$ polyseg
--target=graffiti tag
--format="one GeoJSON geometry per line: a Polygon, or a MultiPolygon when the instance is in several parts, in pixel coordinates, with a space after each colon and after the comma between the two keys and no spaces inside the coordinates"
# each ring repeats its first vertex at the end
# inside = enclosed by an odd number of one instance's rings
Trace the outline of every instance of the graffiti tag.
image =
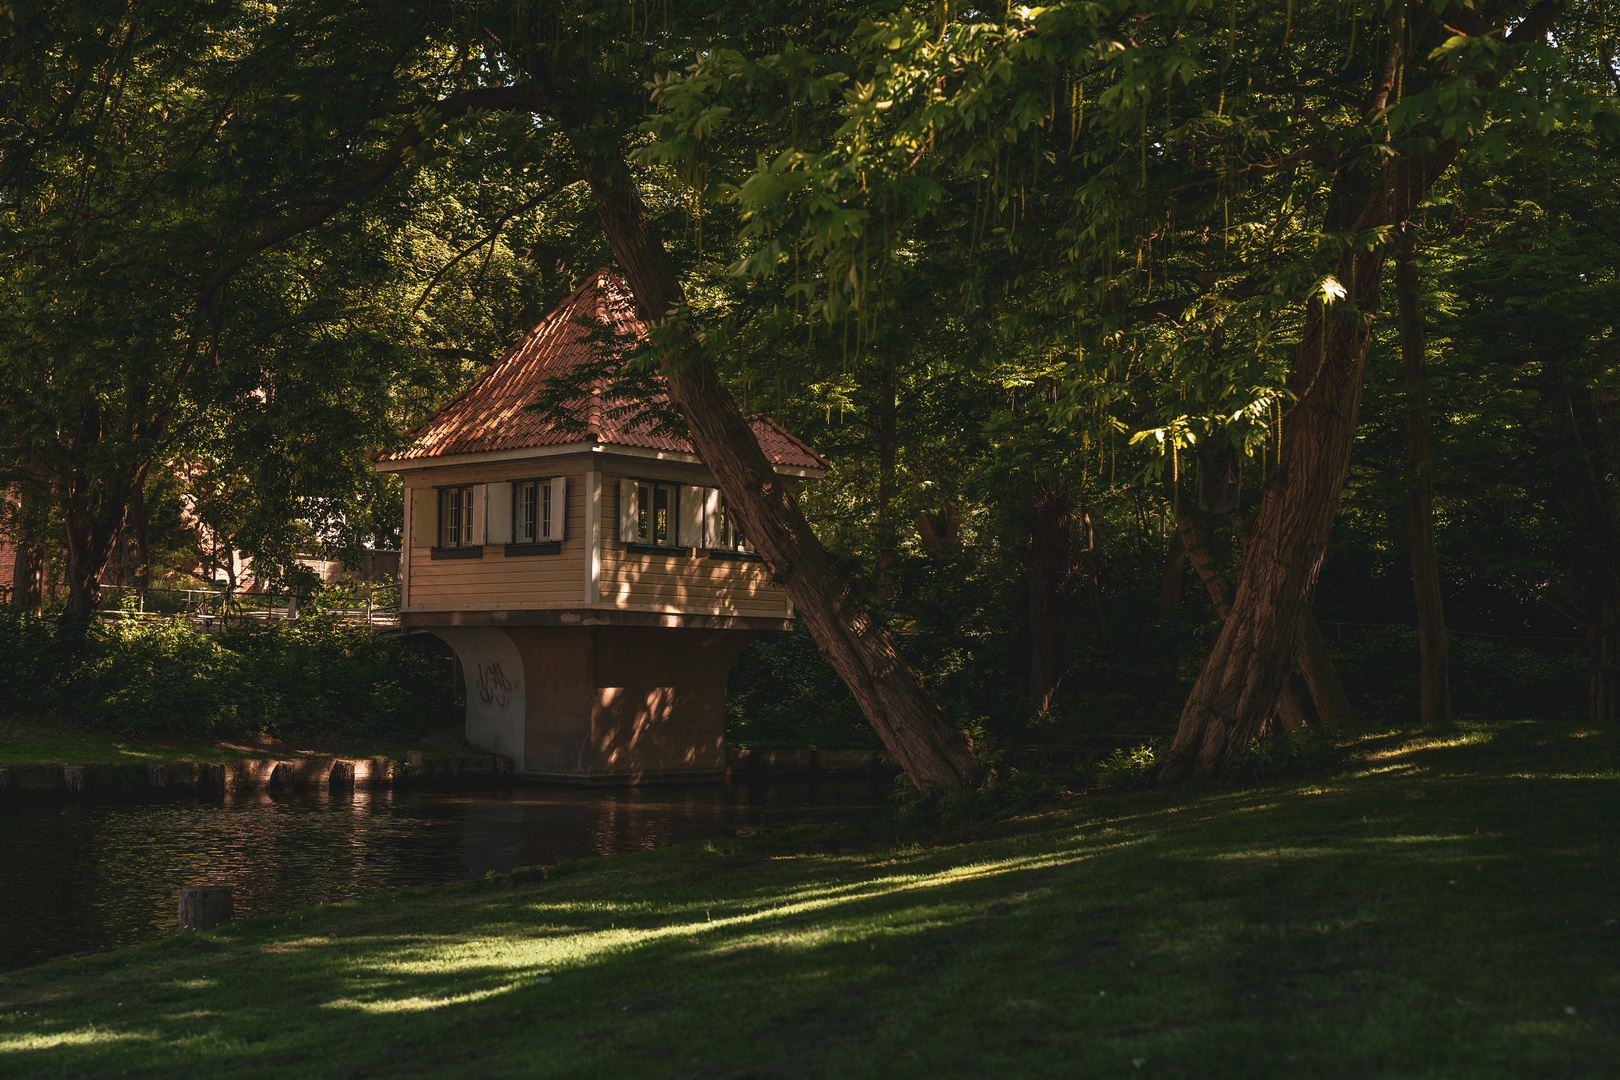
{"type": "Polygon", "coordinates": [[[510,704],[515,684],[505,676],[499,663],[491,665],[478,665],[477,687],[480,699],[485,704],[493,704],[499,708],[504,709],[510,704]]]}

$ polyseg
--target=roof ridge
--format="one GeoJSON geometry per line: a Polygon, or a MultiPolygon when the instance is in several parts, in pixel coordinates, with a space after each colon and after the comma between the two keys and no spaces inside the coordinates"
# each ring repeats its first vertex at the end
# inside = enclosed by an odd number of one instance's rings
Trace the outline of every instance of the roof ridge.
{"type": "MultiPolygon", "coordinates": [[[[462,391],[446,401],[424,420],[408,429],[404,435],[415,436],[442,416],[445,412],[480,388],[508,366],[526,346],[547,330],[554,319],[573,308],[577,298],[600,279],[604,278],[618,282],[617,278],[605,269],[599,268],[590,275],[531,329],[516,340],[498,360],[492,361],[489,366],[462,391]]],[[[592,417],[587,427],[593,436],[597,434],[598,425],[592,417]]],[[[592,290],[596,294],[600,300],[600,290],[592,290]]]]}
{"type": "MultiPolygon", "coordinates": [[[[645,340],[647,331],[636,308],[634,296],[622,279],[606,269],[595,270],[466,388],[409,431],[410,444],[401,450],[378,454],[378,460],[430,464],[433,458],[529,447],[597,444],[697,453],[689,439],[647,428],[631,402],[609,398],[613,380],[600,371],[585,388],[583,433],[567,424],[558,429],[530,408],[545,380],[600,360],[598,326],[621,342],[627,336],[645,340]]],[[[773,464],[826,469],[826,461],[770,417],[750,418],[750,429],[773,464]]],[[[658,391],[652,400],[666,400],[666,394],[658,391]]]]}

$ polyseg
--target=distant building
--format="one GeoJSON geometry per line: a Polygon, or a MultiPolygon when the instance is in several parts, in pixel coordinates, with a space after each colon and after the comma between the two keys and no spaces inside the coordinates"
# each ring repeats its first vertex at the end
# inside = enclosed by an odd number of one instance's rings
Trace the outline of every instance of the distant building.
{"type": "MultiPolygon", "coordinates": [[[[724,689],[731,662],[747,643],[791,625],[792,605],[729,521],[713,477],[686,440],[653,433],[648,423],[622,419],[597,384],[585,410],[583,435],[556,429],[527,407],[541,396],[544,381],[592,360],[597,347],[582,320],[610,326],[620,335],[643,335],[629,291],[616,277],[601,271],[579,288],[471,387],[410,433],[411,447],[379,457],[377,469],[403,474],[406,511],[401,569],[401,625],[438,635],[456,651],[465,669],[468,741],[511,757],[522,773],[588,783],[714,777],[724,770],[724,689]]],[[[792,478],[821,478],[827,462],[768,418],[752,428],[777,474],[792,478]]]]}

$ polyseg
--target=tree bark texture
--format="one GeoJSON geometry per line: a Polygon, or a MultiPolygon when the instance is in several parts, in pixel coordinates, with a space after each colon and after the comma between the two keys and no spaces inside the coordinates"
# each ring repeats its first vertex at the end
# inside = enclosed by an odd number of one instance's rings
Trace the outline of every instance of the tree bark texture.
{"type": "Polygon", "coordinates": [[[1588,722],[1594,724],[1613,723],[1616,718],[1615,627],[1618,604],[1613,593],[1605,590],[1602,594],[1593,598],[1591,604],[1593,611],[1588,623],[1588,722]]]}
{"type": "Polygon", "coordinates": [[[1049,709],[1067,672],[1068,652],[1067,647],[1069,588],[1073,573],[1070,553],[1072,504],[1062,485],[1040,479],[1032,489],[1030,507],[1031,546],[1028,573],[1028,622],[1030,638],[1026,680],[1029,703],[1042,714],[1049,709]]]}
{"type": "Polygon", "coordinates": [[[1343,683],[1328,652],[1317,622],[1312,613],[1307,613],[1301,625],[1296,659],[1319,720],[1328,727],[1347,727],[1352,719],[1350,702],[1343,683]]]}
{"type": "MultiPolygon", "coordinates": [[[[1285,731],[1293,732],[1314,723],[1342,724],[1350,715],[1347,697],[1326,650],[1313,614],[1306,612],[1298,659],[1300,672],[1291,672],[1281,691],[1276,711],[1278,721],[1285,731]]],[[[1178,517],[1176,540],[1196,569],[1210,596],[1212,607],[1224,622],[1232,610],[1226,601],[1227,585],[1205,547],[1191,516],[1178,517]]]]}
{"type": "Polygon", "coordinates": [[[1361,313],[1375,306],[1380,254],[1360,252],[1342,269],[1360,310],[1314,308],[1307,320],[1301,349],[1305,374],[1303,392],[1284,425],[1281,461],[1263,495],[1250,533],[1229,616],[1186,703],[1176,737],[1160,778],[1163,783],[1214,775],[1258,734],[1263,723],[1274,711],[1297,656],[1300,628],[1310,609],[1316,579],[1349,462],[1371,327],[1361,313]]]}
{"type": "Polygon", "coordinates": [[[1100,596],[1100,581],[1096,549],[1095,524],[1087,503],[1082,499],[1079,507],[1084,538],[1084,556],[1087,587],[1096,645],[1101,646],[1106,645],[1106,630],[1100,596]]]}
{"type": "Polygon", "coordinates": [[[133,528],[136,566],[133,579],[138,593],[140,607],[144,610],[150,585],[150,554],[149,527],[144,488],[143,484],[137,486],[133,494],[131,514],[133,528]]]}
{"type": "Polygon", "coordinates": [[[898,413],[897,375],[892,360],[885,365],[884,378],[880,391],[878,437],[879,455],[878,530],[877,584],[879,595],[885,603],[892,604],[895,598],[893,570],[898,543],[894,515],[894,503],[897,485],[898,413]]]}
{"type": "MultiPolygon", "coordinates": [[[[948,721],[915,672],[901,656],[886,628],[861,606],[848,583],[837,574],[786,484],[772,469],[731,393],[723,386],[711,361],[689,336],[682,343],[667,343],[662,372],[703,462],[710,468],[733,513],[804,621],[822,654],[848,686],[884,745],[921,792],[935,798],[977,781],[985,772],[968,737],[948,721]]],[[[603,228],[634,296],[640,318],[653,330],[684,307],[684,295],[674,267],[632,181],[622,168],[610,168],[600,159],[586,159],[586,173],[603,228]]]]}
{"type": "Polygon", "coordinates": [[[1407,444],[1411,483],[1408,495],[1408,535],[1419,642],[1420,691],[1420,720],[1425,723],[1442,723],[1450,720],[1449,661],[1433,517],[1433,472],[1430,401],[1426,376],[1426,336],[1422,317],[1415,243],[1411,235],[1412,225],[1406,222],[1396,259],[1396,283],[1403,378],[1407,404],[1407,444]]]}
{"type": "Polygon", "coordinates": [[[9,522],[14,554],[10,596],[10,604],[28,614],[39,615],[43,607],[45,565],[43,536],[45,522],[47,494],[38,483],[25,482],[17,485],[9,522]]]}
{"type": "MultiPolygon", "coordinates": [[[[69,591],[67,613],[77,620],[88,620],[96,612],[101,597],[100,578],[110,559],[129,511],[135,490],[144,481],[144,465],[131,467],[123,476],[92,477],[81,467],[65,477],[58,494],[66,542],[66,578],[69,591]]],[[[104,420],[100,404],[91,404],[84,409],[78,434],[78,447],[95,447],[102,442],[104,420]]]]}
{"type": "MultiPolygon", "coordinates": [[[[1279,465],[1262,495],[1235,590],[1232,611],[1184,707],[1178,733],[1158,779],[1164,784],[1215,774],[1253,738],[1272,711],[1290,673],[1349,463],[1387,244],[1367,250],[1353,245],[1338,259],[1333,276],[1345,295],[1329,305],[1325,290],[1307,306],[1294,371],[1295,402],[1284,421],[1279,465]]],[[[1404,153],[1383,166],[1357,164],[1366,147],[1356,145],[1340,155],[1323,222],[1328,231],[1359,232],[1406,221],[1460,150],[1455,141],[1439,140],[1404,153]]],[[[1413,61],[1405,61],[1404,7],[1396,5],[1384,63],[1369,91],[1361,123],[1371,130],[1402,85],[1419,86],[1425,49],[1413,48],[1413,61]]],[[[1562,9],[1557,0],[1541,0],[1506,36],[1511,46],[1544,38],[1562,9]]],[[[1505,66],[1477,77],[1480,88],[1495,88],[1505,66]]],[[[1412,38],[1422,41],[1433,13],[1427,10],[1412,38]]]]}
{"type": "Polygon", "coordinates": [[[1179,531],[1171,535],[1167,555],[1160,574],[1160,590],[1161,602],[1166,610],[1179,610],[1182,601],[1184,569],[1187,559],[1187,552],[1179,531]]]}

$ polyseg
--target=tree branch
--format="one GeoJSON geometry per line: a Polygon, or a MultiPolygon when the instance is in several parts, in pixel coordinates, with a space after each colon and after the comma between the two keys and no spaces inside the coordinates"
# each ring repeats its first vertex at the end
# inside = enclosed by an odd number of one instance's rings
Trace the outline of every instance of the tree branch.
{"type": "Polygon", "coordinates": [[[546,105],[546,95],[540,87],[528,83],[519,86],[483,87],[456,94],[418,109],[416,117],[398,134],[390,147],[371,167],[360,174],[346,190],[313,201],[303,212],[256,235],[221,264],[197,292],[196,302],[208,317],[215,334],[211,348],[217,349],[219,319],[212,302],[215,295],[254,255],[320,224],[358,196],[381,185],[403,163],[409,151],[427,138],[432,128],[475,111],[535,110],[546,105]]]}

